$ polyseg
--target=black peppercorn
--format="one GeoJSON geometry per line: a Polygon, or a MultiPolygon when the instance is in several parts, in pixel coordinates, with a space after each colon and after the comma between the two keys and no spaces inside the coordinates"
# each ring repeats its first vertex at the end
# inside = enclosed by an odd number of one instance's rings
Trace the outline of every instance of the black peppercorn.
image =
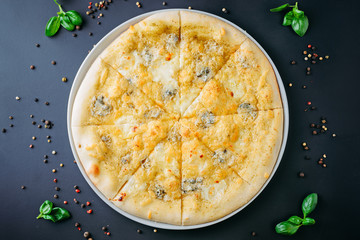
{"type": "Polygon", "coordinates": [[[77,221],[75,224],[75,227],[79,227],[80,225],[77,221]]]}

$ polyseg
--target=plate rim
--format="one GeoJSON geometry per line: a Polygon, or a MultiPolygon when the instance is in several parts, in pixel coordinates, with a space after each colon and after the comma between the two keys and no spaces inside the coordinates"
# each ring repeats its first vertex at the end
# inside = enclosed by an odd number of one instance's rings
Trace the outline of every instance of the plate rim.
{"type": "Polygon", "coordinates": [[[69,95],[67,109],[67,129],[70,146],[78,167],[83,176],[94,192],[109,206],[117,212],[126,217],[136,222],[152,227],[170,230],[188,230],[206,227],[216,224],[230,218],[241,211],[254,201],[259,196],[269,183],[275,174],[279,166],[283,156],[287,142],[289,127],[289,113],[287,97],[284,85],[280,74],[271,58],[258,42],[249,34],[246,31],[230,21],[211,13],[198,10],[193,10],[177,8],[169,9],[151,11],[134,17],[120,24],[104,36],[95,46],[83,61],[79,68],[72,84],[71,90],[69,95]],[[276,162],[268,179],[253,197],[245,204],[236,210],[216,220],[210,222],[199,224],[186,226],[184,225],[176,225],[158,222],[141,218],[130,214],[118,208],[98,190],[87,175],[84,168],[79,160],[73,138],[71,127],[71,119],[73,106],[76,95],[87,72],[90,67],[95,60],[107,46],[117,38],[120,34],[128,29],[132,25],[154,14],[170,11],[185,11],[198,13],[213,17],[226,23],[234,27],[248,37],[264,54],[270,63],[275,73],[283,106],[283,136],[279,153],[276,162]]]}

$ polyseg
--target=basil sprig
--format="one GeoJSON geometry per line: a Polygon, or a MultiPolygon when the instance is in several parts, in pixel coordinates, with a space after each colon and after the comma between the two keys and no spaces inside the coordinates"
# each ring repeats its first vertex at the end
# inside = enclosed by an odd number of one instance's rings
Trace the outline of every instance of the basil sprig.
{"type": "Polygon", "coordinates": [[[53,209],[53,204],[51,201],[47,200],[46,199],[42,205],[41,205],[39,209],[40,213],[37,217],[37,219],[42,218],[48,220],[52,220],[50,221],[56,222],[70,218],[71,215],[70,214],[66,209],[58,207],[54,207],[53,209]]]}
{"type": "Polygon", "coordinates": [[[45,31],[45,35],[49,37],[50,37],[56,34],[59,29],[60,25],[62,26],[69,31],[73,31],[75,28],[75,26],[80,26],[83,22],[80,14],[76,11],[72,10],[65,12],[63,10],[61,6],[56,0],[53,1],[58,5],[60,11],[58,12],[56,16],[50,18],[46,25],[45,31]]]}
{"type": "Polygon", "coordinates": [[[287,3],[275,8],[270,9],[271,12],[279,12],[286,9],[287,8],[293,8],[289,12],[285,14],[282,25],[285,26],[290,26],[290,24],[292,28],[301,38],[305,34],[308,28],[309,24],[308,18],[307,17],[304,13],[304,12],[298,9],[298,2],[296,2],[295,5],[290,5],[287,3]]]}
{"type": "Polygon", "coordinates": [[[287,235],[291,235],[295,234],[300,227],[304,225],[313,225],[315,224],[315,220],[313,218],[307,217],[315,208],[317,204],[318,200],[318,195],[315,193],[310,193],[303,201],[302,206],[303,218],[296,216],[291,216],[288,220],[281,222],[276,225],[275,229],[278,234],[287,235]]]}

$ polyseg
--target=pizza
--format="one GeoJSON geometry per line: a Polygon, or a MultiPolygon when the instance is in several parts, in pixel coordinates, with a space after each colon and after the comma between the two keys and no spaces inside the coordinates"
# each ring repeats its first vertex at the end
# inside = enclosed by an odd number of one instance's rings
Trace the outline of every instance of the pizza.
{"type": "Polygon", "coordinates": [[[256,45],[240,31],[228,23],[207,15],[190,11],[174,10],[154,14],[127,29],[100,54],[90,67],[76,95],[72,110],[71,129],[77,155],[88,177],[101,193],[120,209],[132,215],[149,220],[176,225],[195,225],[213,221],[228,215],[249,202],[258,192],[270,176],[277,160],[283,136],[283,107],[275,73],[268,59],[256,45]]]}

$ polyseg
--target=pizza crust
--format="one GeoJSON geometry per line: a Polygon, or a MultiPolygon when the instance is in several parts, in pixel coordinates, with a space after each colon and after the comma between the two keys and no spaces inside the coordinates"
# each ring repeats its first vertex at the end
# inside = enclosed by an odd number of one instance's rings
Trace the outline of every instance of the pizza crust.
{"type": "Polygon", "coordinates": [[[252,41],[230,24],[206,15],[187,11],[171,11],[155,14],[132,26],[118,37],[93,63],[79,88],[72,111],[71,129],[80,163],[93,184],[120,209],[135,216],[154,221],[177,225],[196,225],[216,220],[227,215],[248,203],[270,177],[279,154],[283,136],[283,109],[275,72],[265,55],[252,41]]]}

